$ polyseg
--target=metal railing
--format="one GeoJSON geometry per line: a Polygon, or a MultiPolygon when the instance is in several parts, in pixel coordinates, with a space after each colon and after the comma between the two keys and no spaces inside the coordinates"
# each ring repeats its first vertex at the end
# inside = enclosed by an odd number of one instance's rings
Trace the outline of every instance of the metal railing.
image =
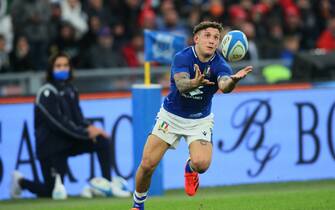
{"type": "MultiPolygon", "coordinates": [[[[141,68],[121,68],[99,69],[86,69],[76,70],[74,74],[75,78],[74,83],[80,92],[90,92],[113,91],[125,91],[130,90],[132,84],[143,83],[144,73],[143,67],[141,68]]],[[[0,74],[0,96],[17,95],[35,95],[39,87],[44,83],[45,73],[43,72],[26,72],[22,73],[10,73],[0,74]]],[[[265,66],[272,64],[283,64],[283,60],[262,60],[257,62],[244,61],[242,62],[232,63],[233,70],[236,70],[248,65],[254,65],[254,71],[252,75],[242,82],[242,84],[262,84],[265,82],[260,70],[265,66]]],[[[151,77],[152,83],[160,83],[164,87],[168,87],[169,83],[170,66],[151,66],[151,77]]]]}

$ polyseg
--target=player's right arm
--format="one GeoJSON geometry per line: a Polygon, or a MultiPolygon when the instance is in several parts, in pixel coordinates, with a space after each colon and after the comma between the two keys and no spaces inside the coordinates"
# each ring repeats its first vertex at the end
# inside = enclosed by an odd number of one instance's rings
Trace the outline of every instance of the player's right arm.
{"type": "Polygon", "coordinates": [[[194,68],[196,73],[194,78],[192,79],[190,79],[190,77],[189,73],[185,72],[181,72],[174,74],[174,79],[179,92],[184,93],[190,92],[191,91],[203,85],[214,85],[215,83],[205,79],[205,75],[201,73],[201,72],[198,65],[196,64],[194,64],[194,68]]]}

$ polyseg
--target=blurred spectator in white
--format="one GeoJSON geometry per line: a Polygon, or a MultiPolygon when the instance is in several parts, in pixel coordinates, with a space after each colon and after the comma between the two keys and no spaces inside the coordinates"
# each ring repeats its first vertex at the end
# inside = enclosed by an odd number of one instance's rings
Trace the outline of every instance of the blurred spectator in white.
{"type": "Polygon", "coordinates": [[[331,17],[328,22],[328,27],[322,32],[317,41],[316,46],[318,48],[326,50],[327,52],[335,50],[335,16],[333,17],[331,17]]]}
{"type": "Polygon", "coordinates": [[[10,55],[11,65],[13,69],[13,71],[17,72],[21,72],[25,71],[34,70],[34,67],[32,61],[32,57],[29,44],[27,39],[25,36],[21,36],[17,38],[14,49],[13,50],[10,55]]]}
{"type": "Polygon", "coordinates": [[[1,33],[0,35],[0,73],[8,72],[10,69],[10,61],[8,52],[6,52],[5,45],[6,47],[6,42],[5,38],[1,33]]]}
{"type": "Polygon", "coordinates": [[[49,34],[50,12],[50,4],[48,0],[14,0],[11,7],[11,12],[14,28],[14,32],[16,36],[22,35],[26,36],[28,40],[31,47],[32,54],[34,66],[40,71],[46,67],[48,58],[47,53],[47,49],[49,42],[49,34]]]}
{"type": "Polygon", "coordinates": [[[6,43],[5,49],[8,53],[9,52],[12,50],[13,36],[14,38],[12,22],[10,15],[7,15],[6,11],[7,9],[7,1],[1,1],[0,10],[0,34],[1,34],[5,37],[6,43]]]}
{"type": "Polygon", "coordinates": [[[120,51],[116,51],[113,47],[113,36],[110,28],[106,26],[101,29],[98,34],[98,40],[97,44],[93,45],[89,51],[85,60],[89,61],[88,62],[88,67],[91,68],[106,68],[119,67],[126,66],[124,59],[119,52],[120,51]]]}
{"type": "Polygon", "coordinates": [[[75,30],[75,35],[76,39],[80,39],[88,30],[87,16],[82,9],[81,2],[78,0],[64,0],[61,2],[62,18],[63,20],[72,24],[75,30]]]}
{"type": "Polygon", "coordinates": [[[144,40],[143,33],[139,31],[140,32],[135,33],[131,39],[130,42],[125,45],[122,49],[122,53],[126,61],[128,67],[142,67],[144,64],[144,40]]]}

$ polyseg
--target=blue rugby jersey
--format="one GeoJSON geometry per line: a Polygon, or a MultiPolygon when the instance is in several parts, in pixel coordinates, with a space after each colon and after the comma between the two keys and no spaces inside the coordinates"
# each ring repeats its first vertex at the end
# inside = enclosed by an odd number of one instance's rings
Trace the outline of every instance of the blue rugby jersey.
{"type": "Polygon", "coordinates": [[[163,105],[164,109],[171,113],[172,113],[181,117],[195,119],[202,118],[208,116],[211,112],[211,102],[213,95],[218,91],[218,86],[217,79],[221,76],[228,76],[232,74],[232,70],[231,68],[220,54],[216,51],[214,55],[208,62],[204,63],[199,60],[193,45],[177,53],[174,58],[171,68],[170,87],[170,91],[168,95],[165,99],[163,105]],[[191,79],[195,77],[194,64],[198,64],[199,67],[202,73],[205,73],[205,78],[215,83],[215,85],[211,85],[201,86],[194,90],[187,93],[180,93],[176,86],[174,79],[174,74],[182,72],[186,72],[189,73],[191,79]]]}

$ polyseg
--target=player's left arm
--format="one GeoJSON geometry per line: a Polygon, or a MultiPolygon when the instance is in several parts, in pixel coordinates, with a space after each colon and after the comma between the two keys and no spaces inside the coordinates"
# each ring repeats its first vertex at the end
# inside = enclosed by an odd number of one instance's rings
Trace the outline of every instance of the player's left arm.
{"type": "Polygon", "coordinates": [[[214,85],[215,83],[210,81],[207,79],[205,79],[205,75],[201,73],[199,66],[196,64],[194,64],[195,73],[195,77],[192,79],[190,79],[190,77],[189,73],[185,72],[181,72],[174,74],[174,79],[176,83],[176,85],[178,89],[181,93],[186,93],[191,91],[203,85],[214,85]]]}
{"type": "Polygon", "coordinates": [[[248,74],[251,72],[253,67],[252,66],[248,66],[238,71],[237,73],[230,76],[223,76],[219,77],[218,82],[218,86],[220,90],[224,93],[228,93],[232,91],[235,88],[236,84],[248,74]]]}

